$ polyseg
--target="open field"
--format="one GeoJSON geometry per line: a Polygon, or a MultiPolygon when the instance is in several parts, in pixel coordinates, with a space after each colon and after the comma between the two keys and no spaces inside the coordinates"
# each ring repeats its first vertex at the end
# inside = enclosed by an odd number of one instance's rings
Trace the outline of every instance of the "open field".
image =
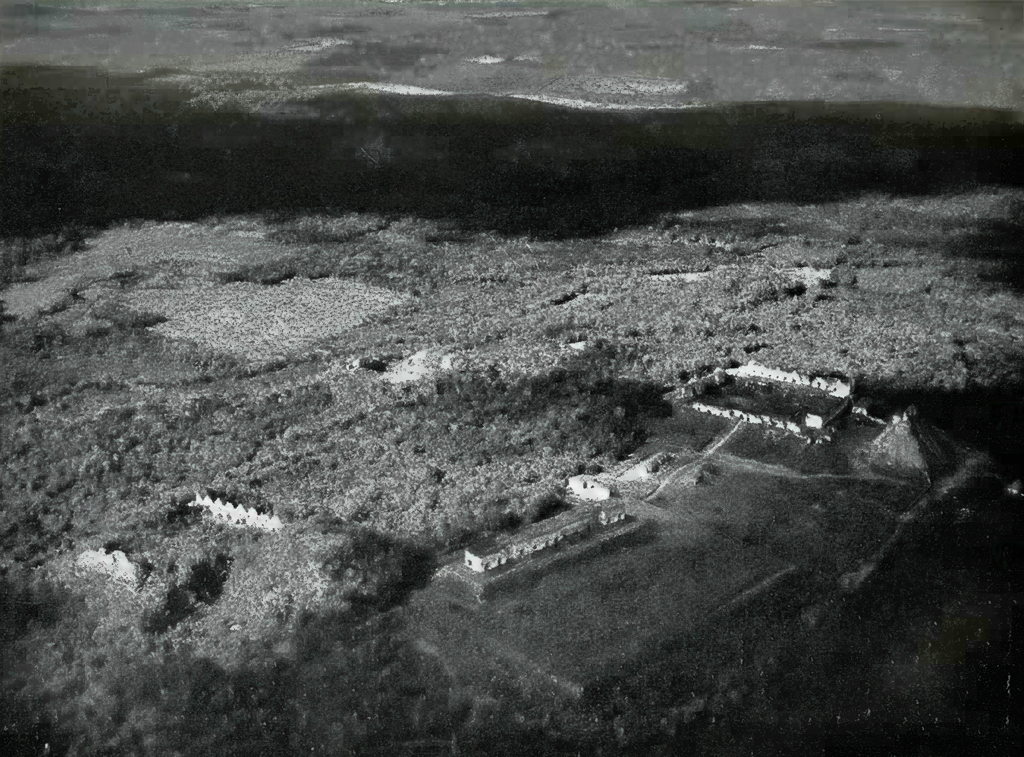
{"type": "Polygon", "coordinates": [[[1021,500],[999,499],[991,475],[956,492],[938,522],[901,522],[914,488],[853,475],[847,453],[878,432],[866,425],[832,448],[736,430],[724,419],[670,410],[666,390],[707,369],[747,362],[855,378],[880,418],[914,401],[926,418],[995,459],[1009,479],[1024,474],[1024,292],[1020,17],[987,3],[943,10],[691,5],[677,30],[673,8],[421,8],[392,4],[330,10],[214,7],[152,11],[4,5],[0,212],[0,753],[13,755],[430,754],[646,754],[941,753],[953,746],[1002,755],[1020,747],[1020,656],[1021,500]],[[628,551],[611,543],[594,561],[563,566],[487,606],[443,594],[429,579],[462,545],[561,512],[567,476],[610,472],[656,448],[671,450],[679,467],[714,453],[705,487],[668,486],[633,513],[657,521],[628,551]],[[189,506],[198,492],[281,518],[280,533],[231,526],[189,506]],[[852,571],[902,524],[904,537],[861,595],[839,596],[832,573],[852,571]],[[108,576],[82,553],[122,552],[134,570],[108,576]]]}
{"type": "MultiPolygon", "coordinates": [[[[435,644],[447,646],[451,666],[486,667],[486,662],[469,656],[469,651],[497,643],[535,664],[580,696],[612,670],[633,670],[641,659],[653,659],[651,648],[678,643],[706,625],[742,591],[771,576],[789,572],[813,576],[823,583],[856,566],[858,559],[873,554],[922,492],[921,488],[893,481],[849,476],[824,479],[793,474],[777,476],[756,465],[746,466],[719,455],[709,458],[716,474],[698,485],[668,485],[633,512],[644,520],[651,505],[662,510],[642,541],[608,543],[602,554],[572,567],[558,567],[534,579],[518,596],[489,598],[479,608],[448,600],[442,587],[417,599],[417,606],[425,608],[427,633],[435,644]]],[[[524,676],[524,685],[533,685],[532,676],[524,676]]]]}

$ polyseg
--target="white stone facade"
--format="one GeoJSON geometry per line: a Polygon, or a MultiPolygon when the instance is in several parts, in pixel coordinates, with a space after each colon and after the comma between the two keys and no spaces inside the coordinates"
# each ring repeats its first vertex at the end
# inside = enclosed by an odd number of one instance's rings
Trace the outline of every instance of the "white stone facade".
{"type": "Polygon", "coordinates": [[[253,507],[246,509],[242,507],[223,502],[219,499],[213,500],[208,496],[201,498],[197,492],[195,506],[204,507],[216,518],[233,525],[257,527],[264,530],[277,531],[284,527],[278,515],[270,516],[257,513],[253,507]]]}
{"type": "Polygon", "coordinates": [[[727,370],[727,373],[732,376],[742,378],[761,379],[817,389],[835,397],[844,398],[851,396],[853,388],[852,383],[833,378],[816,377],[812,378],[797,373],[768,368],[754,363],[727,370]]]}
{"type": "Polygon", "coordinates": [[[780,419],[767,415],[752,414],[741,410],[724,408],[705,404],[700,402],[692,402],[691,407],[696,410],[721,417],[740,420],[750,423],[771,426],[802,437],[803,433],[801,428],[797,423],[780,419]]]}

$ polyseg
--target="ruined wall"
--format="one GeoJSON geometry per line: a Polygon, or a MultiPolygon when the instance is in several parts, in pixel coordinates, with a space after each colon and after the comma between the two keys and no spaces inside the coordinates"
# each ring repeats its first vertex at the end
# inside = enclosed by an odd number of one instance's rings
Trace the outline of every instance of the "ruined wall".
{"type": "Polygon", "coordinates": [[[197,492],[194,506],[204,507],[216,518],[233,525],[257,527],[265,530],[274,531],[280,530],[284,526],[278,516],[269,516],[257,513],[254,508],[246,509],[242,507],[223,502],[219,499],[213,500],[208,496],[201,498],[197,492]]]}
{"type": "Polygon", "coordinates": [[[754,363],[751,363],[725,372],[734,377],[761,379],[817,389],[835,397],[849,397],[853,391],[852,383],[835,378],[811,377],[804,376],[796,372],[789,372],[765,367],[754,363]]]}
{"type": "Polygon", "coordinates": [[[783,420],[764,414],[754,414],[735,409],[727,409],[709,405],[699,402],[693,402],[690,406],[696,410],[721,417],[740,420],[757,425],[764,425],[774,427],[801,437],[805,437],[801,428],[796,422],[783,420]]]}

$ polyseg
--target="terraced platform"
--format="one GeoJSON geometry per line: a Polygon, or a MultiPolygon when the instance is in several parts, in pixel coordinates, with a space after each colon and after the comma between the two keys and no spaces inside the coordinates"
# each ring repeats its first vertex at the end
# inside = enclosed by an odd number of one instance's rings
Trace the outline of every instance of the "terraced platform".
{"type": "MultiPolygon", "coordinates": [[[[817,607],[864,585],[877,564],[904,537],[911,522],[939,503],[964,458],[961,450],[931,426],[911,414],[898,416],[884,427],[850,415],[838,421],[830,444],[812,445],[741,422],[724,423],[681,405],[661,424],[640,455],[662,452],[666,462],[646,481],[618,482],[633,534],[644,538],[594,540],[551,552],[532,564],[518,566],[507,573],[507,591],[493,591],[503,580],[451,565],[441,570],[432,587],[413,598],[412,612],[423,640],[440,653],[456,677],[487,690],[497,682],[576,701],[613,681],[647,681],[673,667],[697,692],[721,660],[694,650],[758,627],[777,612],[742,613],[751,604],[797,608],[817,607]],[[894,446],[876,441],[899,435],[909,447],[942,451],[892,459],[894,446]],[[938,486],[906,469],[919,464],[940,472],[938,486]]],[[[613,486],[622,471],[615,470],[598,477],[613,486]]]]}

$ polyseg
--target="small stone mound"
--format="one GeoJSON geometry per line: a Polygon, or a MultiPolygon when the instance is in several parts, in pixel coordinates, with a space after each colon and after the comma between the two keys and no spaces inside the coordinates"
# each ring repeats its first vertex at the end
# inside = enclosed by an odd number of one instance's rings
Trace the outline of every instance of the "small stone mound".
{"type": "Polygon", "coordinates": [[[390,383],[401,384],[416,381],[426,376],[452,369],[452,357],[448,355],[442,355],[434,351],[424,349],[387,369],[381,376],[390,383]]]}
{"type": "Polygon", "coordinates": [[[667,453],[658,453],[636,464],[619,476],[618,480],[626,482],[631,481],[646,481],[653,477],[653,475],[659,471],[662,465],[671,458],[667,453]]]}
{"type": "Polygon", "coordinates": [[[589,501],[601,501],[609,499],[613,494],[612,490],[598,482],[594,477],[585,475],[579,475],[569,478],[567,486],[570,492],[574,495],[582,499],[589,501]]]}
{"type": "Polygon", "coordinates": [[[105,573],[117,580],[134,587],[139,584],[139,572],[137,568],[127,557],[123,551],[115,550],[109,553],[104,548],[87,551],[80,555],[77,561],[78,565],[86,569],[105,573]]]}

